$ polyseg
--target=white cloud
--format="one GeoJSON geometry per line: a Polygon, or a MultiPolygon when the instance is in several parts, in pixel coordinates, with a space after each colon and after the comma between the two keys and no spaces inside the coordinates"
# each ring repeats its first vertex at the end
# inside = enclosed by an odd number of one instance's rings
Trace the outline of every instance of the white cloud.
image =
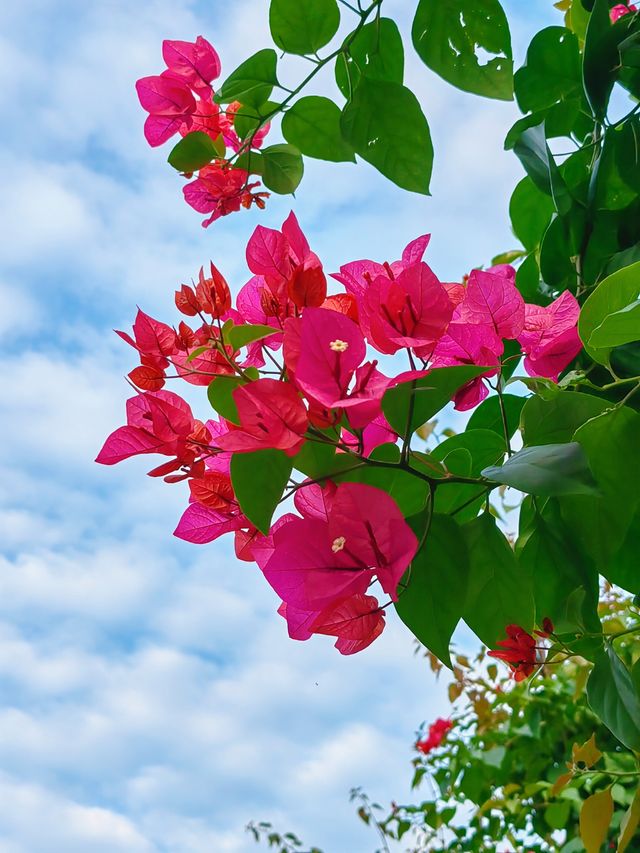
{"type": "MultiPolygon", "coordinates": [[[[181,180],[165,164],[167,149],[149,151],[141,135],[143,115],[132,92],[135,77],[159,71],[161,38],[207,35],[221,50],[227,72],[246,55],[247,45],[265,42],[267,3],[249,0],[232,4],[158,0],[143,3],[30,0],[1,6],[0,20],[11,41],[0,44],[0,98],[10,121],[0,154],[3,182],[0,330],[3,337],[0,468],[3,556],[0,561],[0,760],[0,853],[51,853],[141,851],[248,853],[256,847],[242,832],[247,819],[273,819],[329,851],[367,849],[374,843],[354,818],[346,794],[352,784],[364,784],[381,800],[407,793],[409,749],[416,724],[446,711],[446,700],[395,618],[373,647],[352,659],[341,658],[327,637],[300,644],[289,641],[272,592],[254,567],[236,561],[227,541],[199,549],[173,540],[170,533],[185,503],[185,490],[145,478],[148,459],[106,469],[91,462],[107,433],[121,423],[132,353],[109,330],[131,324],[136,304],[169,319],[173,289],[212,257],[237,287],[245,281],[244,245],[256,222],[279,223],[293,206],[290,198],[271,198],[267,213],[230,217],[204,233],[195,214],[180,199],[181,180]]],[[[411,58],[407,73],[420,91],[436,140],[434,198],[407,196],[363,164],[350,168],[310,162],[295,210],[329,269],[355,256],[398,257],[406,240],[432,230],[431,264],[446,278],[456,277],[509,242],[505,200],[519,168],[511,155],[497,153],[514,108],[457,95],[411,58]]]]}

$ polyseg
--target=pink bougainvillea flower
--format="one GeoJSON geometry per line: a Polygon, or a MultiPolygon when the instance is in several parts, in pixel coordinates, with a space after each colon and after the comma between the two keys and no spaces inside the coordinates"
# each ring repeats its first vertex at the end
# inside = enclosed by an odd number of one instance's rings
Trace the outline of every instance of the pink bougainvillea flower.
{"type": "Polygon", "coordinates": [[[297,609],[320,611],[347,596],[364,593],[375,576],[387,594],[396,599],[399,581],[417,550],[417,541],[393,499],[387,493],[368,485],[353,483],[338,484],[327,510],[327,518],[293,518],[273,533],[273,550],[266,560],[256,558],[268,581],[283,601],[297,609]]]}
{"type": "Polygon", "coordinates": [[[344,655],[354,654],[368,647],[382,632],[385,626],[384,613],[375,597],[362,594],[357,594],[338,600],[322,611],[304,611],[283,602],[277,612],[286,619],[289,635],[292,639],[307,640],[314,634],[323,634],[337,637],[335,647],[344,655]]]}
{"type": "Polygon", "coordinates": [[[322,308],[305,309],[301,320],[287,323],[286,337],[290,337],[296,329],[298,335],[299,347],[295,358],[290,357],[286,363],[295,375],[297,384],[315,399],[331,408],[347,396],[349,385],[357,368],[361,365],[366,353],[365,340],[358,326],[345,315],[322,308]]]}
{"type": "Polygon", "coordinates": [[[174,532],[176,537],[194,544],[205,544],[213,541],[226,533],[250,527],[248,520],[243,516],[238,507],[233,511],[225,511],[213,509],[198,502],[192,502],[184,512],[174,532]]]}
{"type": "Polygon", "coordinates": [[[395,443],[398,437],[387,421],[383,414],[379,414],[366,425],[362,431],[360,438],[344,429],[341,431],[341,442],[365,456],[369,456],[374,449],[379,446],[386,443],[395,443]]]}
{"type": "Polygon", "coordinates": [[[305,441],[303,437],[308,425],[308,415],[300,397],[292,385],[273,379],[263,378],[237,388],[233,393],[240,421],[240,426],[231,425],[228,434],[219,437],[217,445],[224,450],[238,452],[247,452],[268,448],[284,450],[288,455],[295,455],[305,441]]]}
{"type": "Polygon", "coordinates": [[[569,291],[565,291],[556,300],[546,307],[535,305],[526,305],[524,328],[518,338],[525,356],[524,366],[529,375],[546,377],[557,381],[559,375],[581,350],[582,346],[576,327],[580,311],[579,303],[569,291]]]}
{"type": "Polygon", "coordinates": [[[445,289],[428,266],[420,261],[404,268],[396,275],[378,275],[372,281],[360,302],[362,324],[370,343],[382,353],[392,354],[401,348],[414,348],[419,356],[429,358],[436,343],[445,332],[453,312],[453,307],[445,289]]]}
{"type": "MultiPolygon", "coordinates": [[[[501,339],[495,332],[491,325],[453,322],[449,326],[447,332],[439,342],[434,352],[431,367],[444,367],[467,364],[482,366],[496,365],[496,369],[486,371],[485,378],[497,374],[504,347],[501,339]]],[[[467,383],[456,393],[454,400],[456,409],[464,411],[474,407],[488,395],[488,390],[481,375],[467,383]]]]}
{"type": "Polygon", "coordinates": [[[610,18],[613,24],[622,17],[633,12],[637,12],[638,8],[633,4],[625,5],[627,4],[618,4],[610,9],[610,18]]]}
{"type": "Polygon", "coordinates": [[[182,125],[191,126],[191,116],[196,110],[196,101],[188,86],[184,82],[162,75],[143,77],[136,82],[136,89],[141,105],[149,114],[144,126],[144,133],[148,143],[154,147],[161,145],[181,129],[182,125]]]}
{"type": "Polygon", "coordinates": [[[210,83],[221,74],[221,64],[218,54],[209,42],[203,36],[198,36],[195,42],[190,42],[174,40],[164,40],[162,47],[162,55],[170,73],[173,77],[182,81],[200,96],[205,97],[211,94],[211,88],[210,83]]]}
{"type": "Polygon", "coordinates": [[[219,106],[210,100],[202,99],[197,101],[195,110],[191,115],[188,121],[181,126],[179,132],[183,137],[192,132],[205,132],[211,139],[216,140],[221,135],[223,126],[222,117],[219,106]]]}
{"type": "Polygon", "coordinates": [[[181,397],[171,392],[161,391],[143,393],[129,399],[126,404],[127,424],[117,429],[107,438],[96,460],[101,464],[112,465],[136,455],[152,453],[175,457],[175,461],[151,473],[155,476],[161,476],[183,466],[191,466],[201,454],[202,445],[209,435],[204,425],[194,419],[190,407],[181,397]]]}
{"type": "Polygon", "coordinates": [[[245,170],[228,166],[225,161],[216,161],[200,169],[197,178],[184,186],[183,193],[188,204],[200,213],[208,213],[212,215],[203,221],[203,227],[207,227],[219,218],[233,212],[239,211],[241,207],[248,208],[254,203],[262,210],[269,193],[252,191],[259,185],[258,181],[249,183],[249,175],[245,170]]]}
{"type": "Polygon", "coordinates": [[[518,337],[524,328],[525,312],[524,300],[515,286],[513,268],[508,266],[500,266],[487,271],[473,270],[469,276],[464,299],[457,307],[453,321],[477,325],[487,325],[491,327],[499,338],[513,339],[518,337]]]}
{"type": "Polygon", "coordinates": [[[429,726],[428,736],[416,743],[416,749],[426,755],[436,748],[441,745],[444,740],[446,735],[453,727],[453,721],[448,719],[439,718],[429,726]]]}

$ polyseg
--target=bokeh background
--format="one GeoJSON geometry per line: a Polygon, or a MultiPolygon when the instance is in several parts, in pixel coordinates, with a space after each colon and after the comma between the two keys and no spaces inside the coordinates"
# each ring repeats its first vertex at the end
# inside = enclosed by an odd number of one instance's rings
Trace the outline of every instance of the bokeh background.
{"type": "MultiPolygon", "coordinates": [[[[0,853],[246,853],[257,848],[243,829],[249,819],[268,819],[332,853],[364,853],[375,848],[375,836],[354,817],[347,790],[361,784],[379,801],[407,796],[414,731],[420,722],[447,712],[444,692],[393,617],[383,637],[361,655],[343,659],[326,637],[299,644],[289,640],[274,595],[254,566],[238,563],[227,540],[200,548],[175,540],[171,533],[186,501],[185,488],[147,479],[148,458],[107,469],[92,462],[104,438],[122,420],[133,353],[111,331],[129,327],[138,304],[155,317],[173,322],[173,290],[212,258],[237,290],[247,278],[243,247],[258,222],[277,227],[293,207],[328,272],[357,257],[394,260],[408,240],[429,230],[434,235],[426,258],[443,280],[453,280],[516,243],[508,228],[507,197],[522,171],[514,156],[501,150],[504,134],[517,115],[514,105],[466,96],[445,85],[408,53],[407,81],[419,95],[431,125],[436,152],[432,198],[413,196],[392,187],[370,167],[310,162],[297,199],[272,197],[265,212],[240,212],[205,230],[181,196],[182,180],[164,162],[170,146],[152,151],[145,143],[134,84],[137,77],[161,72],[161,39],[206,37],[219,49],[225,75],[249,53],[268,44],[268,0],[100,0],[23,0],[0,3],[0,355],[2,362],[0,404],[0,853]]],[[[532,34],[546,23],[562,23],[548,0],[506,0],[518,63],[532,34]]],[[[411,0],[386,0],[384,9],[410,29],[411,0]]],[[[200,394],[195,416],[207,417],[207,400],[200,394]]],[[[329,72],[317,91],[333,90],[329,72]]]]}

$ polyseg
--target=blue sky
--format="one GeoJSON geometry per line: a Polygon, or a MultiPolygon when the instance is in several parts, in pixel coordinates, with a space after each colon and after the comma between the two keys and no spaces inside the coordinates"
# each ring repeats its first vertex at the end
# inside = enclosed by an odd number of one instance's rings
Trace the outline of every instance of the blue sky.
{"type": "MultiPolygon", "coordinates": [[[[514,244],[506,219],[508,196],[521,171],[513,156],[502,152],[502,138],[516,115],[514,106],[465,96],[444,85],[410,55],[406,76],[420,97],[432,128],[436,151],[432,199],[407,195],[385,182],[369,167],[310,163],[297,199],[272,197],[265,213],[238,213],[206,231],[180,197],[181,181],[165,163],[166,150],[150,150],[142,137],[143,117],[132,86],[138,77],[161,71],[161,39],[207,36],[218,49],[227,73],[251,50],[267,45],[267,0],[141,0],[135,4],[121,0],[22,0],[0,8],[0,71],[2,202],[0,213],[0,354],[2,365],[0,472],[0,853],[245,853],[256,848],[242,830],[248,819],[268,819],[332,853],[371,851],[376,841],[354,817],[346,796],[351,785],[362,785],[381,802],[408,795],[410,749],[416,725],[447,710],[447,702],[423,660],[414,656],[410,636],[393,621],[380,640],[359,656],[342,658],[325,637],[303,644],[288,640],[273,594],[254,567],[236,562],[228,541],[197,549],[170,536],[186,499],[184,490],[147,479],[148,459],[105,470],[92,461],[105,436],[122,421],[132,354],[110,330],[130,326],[137,304],[159,319],[172,317],[172,291],[211,257],[237,289],[247,280],[243,248],[256,223],[278,226],[292,206],[327,270],[358,257],[395,259],[408,239],[432,231],[428,260],[443,280],[451,280],[514,244]]],[[[537,28],[560,20],[549,4],[509,0],[517,56],[537,28]]],[[[389,11],[410,26],[410,0],[387,0],[389,11]]],[[[206,416],[206,399],[196,396],[197,413],[206,416]]],[[[329,76],[318,91],[332,91],[329,76]]]]}

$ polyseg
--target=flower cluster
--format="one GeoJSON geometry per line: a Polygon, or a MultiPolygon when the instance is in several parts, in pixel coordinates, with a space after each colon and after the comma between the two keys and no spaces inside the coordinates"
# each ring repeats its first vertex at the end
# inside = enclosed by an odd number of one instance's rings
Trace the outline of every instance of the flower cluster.
{"type": "MultiPolygon", "coordinates": [[[[232,166],[224,156],[227,145],[236,153],[241,149],[242,143],[234,128],[234,118],[241,104],[234,102],[223,111],[213,100],[214,92],[211,83],[221,75],[221,64],[217,52],[207,40],[199,35],[195,42],[168,40],[163,41],[162,54],[167,68],[160,74],[139,79],[136,84],[138,98],[144,110],[149,114],[144,124],[144,136],[152,147],[160,146],[177,134],[183,137],[194,132],[202,132],[218,143],[220,157],[200,170],[196,179],[185,185],[183,191],[186,202],[197,211],[211,215],[202,223],[206,227],[220,217],[255,204],[262,209],[268,193],[254,191],[260,182],[249,182],[249,174],[245,169],[232,166]]],[[[266,125],[252,137],[251,146],[257,148],[261,146],[270,126],[266,125]]]]}
{"type": "Polygon", "coordinates": [[[427,737],[422,739],[418,740],[415,746],[418,751],[425,755],[429,754],[433,750],[440,746],[444,740],[446,735],[453,727],[453,721],[449,719],[439,718],[429,726],[427,737]]]}
{"type": "Polygon", "coordinates": [[[246,257],[252,277],[240,290],[233,308],[230,287],[214,265],[175,292],[175,305],[184,318],[174,328],[139,311],[131,333],[117,333],[138,352],[140,363],[128,376],[139,392],[127,402],[127,423],[109,436],[96,461],[109,465],[138,454],[160,454],[168,459],[149,473],[170,482],[188,480],[189,502],[174,534],[199,545],[233,531],[238,559],[255,561],[282,602],[279,610],[293,638],[305,639],[316,633],[335,636],[337,649],[348,655],[367,646],[384,630],[384,607],[368,590],[375,581],[391,601],[398,597],[403,577],[419,545],[392,496],[364,482],[343,482],[338,475],[291,483],[282,500],[292,496],[295,512],[285,512],[265,534],[247,517],[233,487],[232,458],[256,451],[278,451],[303,472],[300,456],[317,445],[328,446],[334,456],[364,464],[381,444],[391,448],[401,439],[382,414],[382,397],[396,384],[428,377],[433,368],[468,364],[482,367],[484,372],[457,391],[453,401],[460,411],[474,407],[488,394],[487,380],[500,373],[505,339],[518,340],[528,373],[555,379],[581,348],[576,331],[578,303],[566,292],[547,307],[525,304],[514,283],[514,270],[507,266],[472,271],[465,283],[442,283],[422,258],[430,237],[422,236],[410,243],[393,264],[363,260],[345,264],[333,277],[344,289],[330,294],[322,264],[291,213],[279,231],[258,226],[248,243],[246,257]],[[180,395],[164,389],[167,380],[181,380],[196,386],[208,386],[211,403],[226,416],[200,422],[180,395]],[[381,371],[373,351],[388,356],[406,352],[410,370],[389,375],[381,371]],[[223,406],[216,395],[220,387],[226,388],[223,406]]]}

